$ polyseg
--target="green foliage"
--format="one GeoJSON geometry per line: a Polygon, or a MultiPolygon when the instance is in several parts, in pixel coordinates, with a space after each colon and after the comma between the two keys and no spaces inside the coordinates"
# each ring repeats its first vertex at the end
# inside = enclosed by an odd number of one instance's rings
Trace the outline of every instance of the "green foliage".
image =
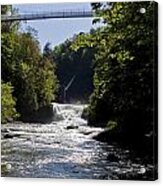
{"type": "MultiPolygon", "coordinates": [[[[14,32],[15,33],[17,32],[20,25],[20,22],[17,21],[13,22],[7,21],[9,22],[1,22],[1,33],[7,33],[11,32],[10,33],[14,32]]],[[[12,5],[1,5],[1,15],[7,15],[5,14],[12,15],[16,15],[18,13],[17,10],[12,7],[12,5]]]]}
{"type": "Polygon", "coordinates": [[[43,56],[49,59],[52,59],[53,57],[53,52],[50,46],[52,45],[48,42],[47,42],[44,47],[43,52],[43,56]]]}
{"type": "MultiPolygon", "coordinates": [[[[43,56],[40,50],[39,44],[36,37],[36,31],[30,27],[28,29],[26,33],[19,33],[18,30],[19,22],[8,22],[2,24],[1,46],[1,58],[2,80],[5,82],[11,82],[13,89],[13,96],[17,99],[16,106],[14,102],[13,107],[16,107],[22,118],[30,115],[42,108],[50,105],[51,101],[56,100],[56,93],[58,89],[58,83],[57,78],[55,74],[55,66],[53,63],[52,58],[48,52],[48,44],[45,48],[43,56]]],[[[11,5],[4,5],[1,9],[2,14],[15,14],[18,12],[13,9],[11,5]]]]}
{"type": "Polygon", "coordinates": [[[72,46],[74,42],[76,37],[80,36],[82,34],[80,34],[75,36],[70,40],[66,40],[63,44],[59,44],[61,45],[55,47],[53,51],[53,58],[56,65],[56,71],[58,79],[60,83],[59,96],[59,101],[74,102],[78,101],[83,102],[87,102],[89,97],[92,92],[93,88],[93,78],[92,80],[93,72],[93,65],[94,51],[93,49],[89,47],[85,47],[81,48],[77,51],[72,50],[72,46]],[[64,92],[67,86],[72,79],[74,76],[74,80],[71,85],[66,91],[66,95],[64,98],[64,92]]]}
{"type": "Polygon", "coordinates": [[[36,81],[37,86],[36,91],[37,91],[39,107],[43,107],[50,104],[52,100],[56,100],[57,98],[57,94],[56,94],[58,91],[59,85],[57,77],[55,74],[56,69],[55,67],[49,59],[43,57],[42,60],[39,65],[39,69],[38,67],[34,70],[36,70],[37,79],[37,83],[36,81]],[[41,89],[39,88],[42,87],[41,89]]]}
{"type": "Polygon", "coordinates": [[[15,47],[16,47],[17,43],[16,44],[14,37],[15,39],[14,34],[2,33],[1,38],[1,70],[2,68],[1,73],[2,79],[6,81],[7,82],[11,80],[12,79],[11,77],[13,73],[15,65],[15,61],[14,59],[15,57],[13,52],[15,47]]]}
{"type": "Polygon", "coordinates": [[[1,86],[1,93],[2,91],[1,100],[1,121],[2,123],[6,123],[8,121],[12,119],[15,119],[19,117],[19,115],[16,110],[15,108],[16,102],[15,98],[13,98],[12,94],[13,90],[13,86],[12,88],[11,83],[3,83],[2,81],[1,86]]]}
{"type": "Polygon", "coordinates": [[[110,120],[110,122],[109,120],[106,127],[110,130],[112,130],[116,128],[117,126],[117,122],[113,121],[110,120]]]}
{"type": "Polygon", "coordinates": [[[50,59],[42,55],[40,51],[39,44],[36,38],[31,35],[33,34],[27,33],[2,33],[1,42],[2,40],[2,79],[6,82],[11,82],[14,87],[13,95],[17,98],[16,107],[18,111],[22,117],[30,115],[38,110],[43,107],[50,105],[51,101],[57,99],[55,95],[58,88],[58,82],[55,73],[55,67],[50,59]]]}
{"type": "Polygon", "coordinates": [[[118,3],[96,3],[91,5],[96,14],[102,17],[103,26],[92,33],[78,36],[72,47],[76,51],[80,49],[80,47],[94,47],[96,52],[95,55],[94,86],[94,90],[90,99],[89,114],[88,118],[90,124],[97,125],[106,125],[109,120],[117,121],[119,129],[127,135],[135,136],[136,135],[142,136],[147,133],[153,130],[154,110],[154,86],[157,82],[156,77],[157,47],[156,41],[157,37],[157,16],[153,13],[156,12],[156,4],[153,2],[120,2],[118,3]],[[140,8],[146,8],[146,13],[144,14],[140,13],[140,8]]]}

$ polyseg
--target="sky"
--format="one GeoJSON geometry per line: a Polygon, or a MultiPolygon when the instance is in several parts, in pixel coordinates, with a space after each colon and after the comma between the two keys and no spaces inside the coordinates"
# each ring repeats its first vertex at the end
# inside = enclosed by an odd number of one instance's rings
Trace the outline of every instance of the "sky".
{"type": "MultiPolygon", "coordinates": [[[[92,27],[92,18],[75,18],[71,19],[51,19],[39,20],[27,21],[27,23],[22,23],[22,27],[23,31],[26,27],[30,26],[38,31],[38,39],[40,43],[42,49],[47,42],[50,42],[52,47],[59,44],[64,42],[66,39],[71,38],[74,34],[82,32],[89,32],[92,27]]],[[[91,8],[90,3],[54,3],[52,4],[22,4],[14,5],[14,8],[16,8],[20,11],[18,12],[23,14],[35,12],[59,11],[64,10],[91,10],[91,8]]]]}

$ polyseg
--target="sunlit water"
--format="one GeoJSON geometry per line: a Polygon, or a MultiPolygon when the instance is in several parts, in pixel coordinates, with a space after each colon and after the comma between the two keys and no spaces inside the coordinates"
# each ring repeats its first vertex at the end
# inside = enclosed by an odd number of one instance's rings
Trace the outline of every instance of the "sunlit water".
{"type": "Polygon", "coordinates": [[[95,128],[87,126],[87,122],[81,118],[82,109],[87,105],[73,105],[59,104],[53,103],[54,118],[54,122],[45,124],[25,123],[16,123],[4,125],[2,128],[2,140],[1,144],[2,152],[1,160],[2,168],[2,176],[13,177],[35,177],[58,178],[69,178],[92,179],[120,179],[128,175],[129,180],[134,175],[145,175],[145,171],[150,171],[153,167],[149,165],[140,164],[139,158],[131,159],[129,150],[120,148],[115,145],[114,146],[94,140],[92,137],[102,131],[104,130],[100,128],[95,128]],[[113,158],[108,158],[110,154],[112,155],[116,155],[117,159],[113,158]],[[3,137],[7,134],[12,134],[14,137],[3,137]]]}

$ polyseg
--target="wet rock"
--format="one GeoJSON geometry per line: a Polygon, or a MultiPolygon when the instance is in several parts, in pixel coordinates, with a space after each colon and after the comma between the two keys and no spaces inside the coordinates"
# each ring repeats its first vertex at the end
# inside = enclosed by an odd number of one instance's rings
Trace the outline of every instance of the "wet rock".
{"type": "Polygon", "coordinates": [[[7,120],[9,123],[13,122],[13,118],[7,118],[7,120]]]}
{"type": "Polygon", "coordinates": [[[94,135],[93,139],[104,142],[110,142],[108,143],[115,141],[119,140],[119,141],[123,140],[121,138],[121,134],[116,129],[114,130],[109,130],[107,129],[101,132],[95,136],[94,135]]]}
{"type": "Polygon", "coordinates": [[[1,164],[1,172],[3,173],[7,173],[8,172],[6,164],[1,164]]]}
{"type": "Polygon", "coordinates": [[[62,142],[58,141],[53,142],[56,144],[60,144],[62,142]]]}
{"type": "Polygon", "coordinates": [[[85,135],[89,135],[93,133],[95,131],[86,131],[82,133],[85,135]]]}
{"type": "Polygon", "coordinates": [[[9,133],[11,131],[9,129],[5,128],[1,128],[1,132],[4,133],[9,133]]]}
{"type": "Polygon", "coordinates": [[[3,135],[3,138],[8,139],[16,137],[19,137],[21,135],[19,134],[7,133],[3,135]]]}
{"type": "Polygon", "coordinates": [[[76,174],[79,173],[79,172],[80,171],[76,170],[71,171],[76,174]]]}
{"type": "Polygon", "coordinates": [[[113,153],[112,153],[108,155],[107,158],[109,161],[114,162],[118,162],[119,160],[118,156],[113,153]]]}
{"type": "Polygon", "coordinates": [[[72,129],[77,129],[79,127],[77,126],[69,125],[71,126],[67,126],[66,128],[67,130],[72,129]]]}
{"type": "Polygon", "coordinates": [[[1,128],[1,130],[2,138],[7,139],[15,137],[19,137],[20,135],[21,134],[14,133],[13,134],[12,129],[5,128],[1,128]]]}

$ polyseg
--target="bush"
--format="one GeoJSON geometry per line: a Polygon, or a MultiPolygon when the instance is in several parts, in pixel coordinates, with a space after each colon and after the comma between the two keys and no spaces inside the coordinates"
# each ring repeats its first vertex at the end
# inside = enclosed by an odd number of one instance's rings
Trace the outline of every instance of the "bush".
{"type": "Polygon", "coordinates": [[[15,108],[16,102],[15,98],[13,98],[12,94],[13,90],[13,86],[12,88],[11,83],[2,83],[1,88],[2,93],[1,98],[1,122],[4,123],[5,123],[10,120],[10,121],[19,117],[19,115],[16,110],[15,108]]]}
{"type": "Polygon", "coordinates": [[[117,127],[117,122],[113,121],[110,120],[109,122],[108,120],[107,127],[110,131],[111,130],[117,127]]]}

